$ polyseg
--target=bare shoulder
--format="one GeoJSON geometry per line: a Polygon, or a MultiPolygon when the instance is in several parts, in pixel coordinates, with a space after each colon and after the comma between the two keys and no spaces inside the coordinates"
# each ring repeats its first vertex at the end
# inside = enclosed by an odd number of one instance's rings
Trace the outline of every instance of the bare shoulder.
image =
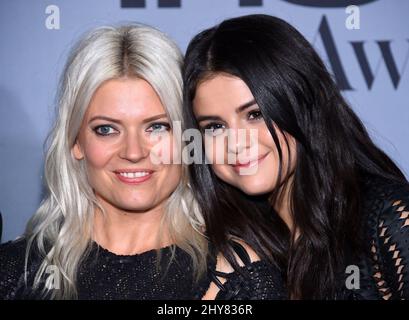
{"type": "MultiPolygon", "coordinates": [[[[240,251],[242,247],[243,248],[248,257],[250,262],[255,262],[260,260],[260,258],[256,252],[245,242],[242,240],[237,238],[233,238],[232,241],[233,243],[238,244],[241,248],[239,249],[240,251]]],[[[223,255],[219,254],[217,258],[216,270],[219,271],[226,273],[229,273],[234,271],[233,267],[231,265],[226,259],[223,255]]],[[[245,262],[242,257],[241,258],[236,250],[234,254],[234,255],[239,266],[244,266],[245,262]]]]}

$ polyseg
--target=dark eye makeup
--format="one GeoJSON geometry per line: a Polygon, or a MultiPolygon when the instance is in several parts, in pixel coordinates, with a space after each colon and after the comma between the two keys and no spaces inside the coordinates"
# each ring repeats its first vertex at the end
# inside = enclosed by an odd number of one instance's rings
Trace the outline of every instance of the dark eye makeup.
{"type": "Polygon", "coordinates": [[[169,131],[171,128],[170,124],[167,122],[156,122],[151,124],[150,125],[146,131],[149,132],[162,132],[169,131]]]}
{"type": "Polygon", "coordinates": [[[104,125],[99,125],[95,127],[92,129],[95,133],[96,134],[100,136],[108,136],[114,134],[118,132],[116,128],[115,129],[112,125],[102,124],[104,125]]]}

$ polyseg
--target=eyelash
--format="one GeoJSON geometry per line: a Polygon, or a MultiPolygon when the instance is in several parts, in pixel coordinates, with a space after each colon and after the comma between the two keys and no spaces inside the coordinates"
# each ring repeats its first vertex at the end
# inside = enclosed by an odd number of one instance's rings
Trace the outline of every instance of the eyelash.
{"type": "Polygon", "coordinates": [[[99,136],[109,136],[113,134],[117,133],[117,129],[116,129],[110,125],[99,125],[94,128],[93,129],[94,132],[99,136]],[[107,133],[103,133],[99,131],[102,128],[108,128],[113,130],[116,132],[107,133]]]}
{"type": "Polygon", "coordinates": [[[170,124],[166,122],[159,122],[157,123],[152,123],[148,128],[146,131],[149,132],[163,132],[163,130],[158,130],[150,129],[154,126],[158,126],[158,125],[166,128],[164,129],[167,131],[169,131],[171,129],[170,124]]]}
{"type": "Polygon", "coordinates": [[[210,123],[206,125],[205,125],[202,130],[203,130],[203,133],[208,134],[209,134],[209,131],[207,130],[211,130],[211,135],[217,135],[213,133],[215,132],[215,131],[219,129],[225,129],[223,128],[215,128],[215,126],[223,126],[224,128],[224,125],[219,123],[210,123]]]}
{"type": "Polygon", "coordinates": [[[252,121],[262,119],[262,115],[260,110],[254,110],[249,112],[248,113],[248,120],[252,121]],[[253,115],[256,114],[258,115],[256,116],[252,119],[250,119],[250,116],[253,115]]]}
{"type": "MultiPolygon", "coordinates": [[[[98,136],[109,136],[118,132],[118,130],[112,126],[110,125],[99,125],[92,129],[98,136]],[[114,131],[114,132],[103,133],[99,130],[101,130],[101,128],[108,128],[114,131]]],[[[161,122],[163,123],[154,123],[149,126],[146,131],[149,132],[163,132],[163,130],[156,130],[151,127],[157,126],[160,126],[165,127],[165,130],[168,131],[170,130],[170,124],[165,122],[161,122]]]]}
{"type": "MultiPolygon", "coordinates": [[[[211,130],[213,136],[215,131],[216,130],[220,129],[224,129],[224,124],[214,122],[215,123],[210,123],[206,125],[203,128],[203,132],[205,133],[206,131],[204,130],[211,130]],[[217,126],[222,126],[223,128],[214,128],[217,126]]],[[[247,118],[250,121],[256,121],[262,119],[262,115],[260,110],[254,110],[249,112],[248,111],[247,118]],[[251,116],[254,116],[254,118],[251,118],[251,116]]]]}

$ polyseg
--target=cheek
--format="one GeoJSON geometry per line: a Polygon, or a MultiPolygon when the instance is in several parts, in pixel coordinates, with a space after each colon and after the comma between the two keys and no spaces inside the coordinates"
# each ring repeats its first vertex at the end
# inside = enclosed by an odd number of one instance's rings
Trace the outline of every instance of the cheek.
{"type": "Polygon", "coordinates": [[[276,146],[273,138],[270,132],[265,124],[264,124],[257,129],[257,139],[261,147],[262,146],[276,151],[276,146]]]}
{"type": "Polygon", "coordinates": [[[180,147],[180,143],[174,139],[172,135],[168,134],[163,135],[151,138],[149,142],[150,146],[150,158],[152,163],[157,165],[161,164],[165,164],[180,163],[181,152],[180,147]]]}
{"type": "Polygon", "coordinates": [[[217,177],[229,184],[236,185],[236,181],[237,179],[236,175],[237,174],[232,171],[233,170],[229,165],[225,164],[212,164],[211,166],[212,170],[217,177]]]}
{"type": "MultiPolygon", "coordinates": [[[[276,133],[279,141],[282,152],[282,169],[283,178],[285,178],[287,171],[292,172],[295,167],[296,157],[296,143],[295,139],[291,136],[287,135],[287,143],[284,135],[276,129],[276,133]],[[289,169],[289,163],[291,166],[289,169]]],[[[270,151],[272,155],[267,164],[267,166],[271,171],[271,175],[274,179],[274,183],[276,179],[277,180],[280,161],[278,151],[274,141],[268,129],[264,130],[260,130],[259,137],[259,142],[262,149],[270,151]]]]}
{"type": "Polygon", "coordinates": [[[158,183],[156,186],[157,189],[156,192],[167,196],[171,194],[176,188],[180,182],[181,181],[182,171],[182,165],[172,164],[170,165],[165,165],[162,171],[161,177],[158,181],[158,183]]]}
{"type": "Polygon", "coordinates": [[[90,141],[85,144],[84,151],[85,160],[87,163],[88,167],[93,168],[101,168],[105,166],[109,161],[114,153],[115,147],[111,145],[97,141],[90,141]]]}
{"type": "Polygon", "coordinates": [[[176,185],[180,182],[182,173],[182,167],[183,166],[174,164],[167,167],[169,167],[168,171],[169,175],[169,180],[168,180],[171,184],[176,185]]]}
{"type": "Polygon", "coordinates": [[[212,137],[208,136],[204,136],[204,144],[205,154],[207,159],[209,163],[216,164],[222,164],[227,163],[226,137],[223,135],[212,137]]]}

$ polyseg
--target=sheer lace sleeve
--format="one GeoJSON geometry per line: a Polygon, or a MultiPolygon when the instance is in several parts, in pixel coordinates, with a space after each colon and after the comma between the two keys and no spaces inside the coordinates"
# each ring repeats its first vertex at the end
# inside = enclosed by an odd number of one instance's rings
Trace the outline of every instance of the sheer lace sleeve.
{"type": "Polygon", "coordinates": [[[383,197],[381,197],[371,209],[378,211],[376,223],[374,226],[371,248],[373,267],[373,276],[381,298],[386,300],[393,299],[409,299],[409,196],[409,186],[389,186],[382,191],[383,197]]]}

